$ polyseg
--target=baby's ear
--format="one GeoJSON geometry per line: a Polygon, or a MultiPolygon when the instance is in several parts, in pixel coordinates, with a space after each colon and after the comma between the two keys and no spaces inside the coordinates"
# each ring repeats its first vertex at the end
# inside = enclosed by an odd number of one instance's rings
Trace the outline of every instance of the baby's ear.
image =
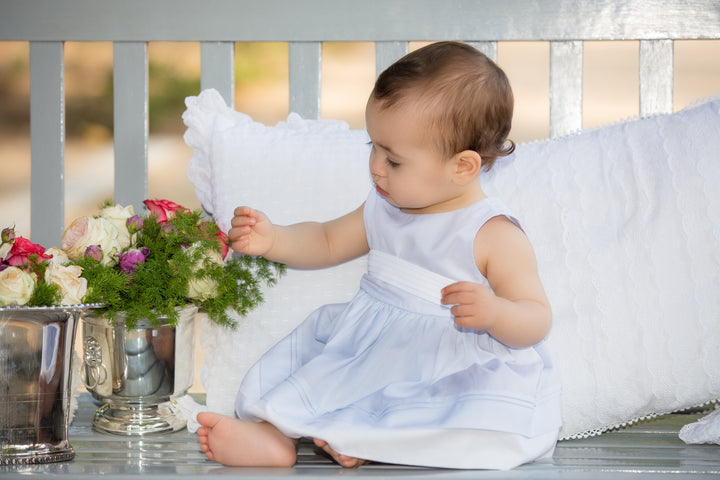
{"type": "Polygon", "coordinates": [[[482,160],[480,156],[476,151],[470,150],[465,150],[455,155],[453,159],[455,166],[455,179],[456,183],[463,185],[476,179],[479,174],[482,164],[482,160]]]}

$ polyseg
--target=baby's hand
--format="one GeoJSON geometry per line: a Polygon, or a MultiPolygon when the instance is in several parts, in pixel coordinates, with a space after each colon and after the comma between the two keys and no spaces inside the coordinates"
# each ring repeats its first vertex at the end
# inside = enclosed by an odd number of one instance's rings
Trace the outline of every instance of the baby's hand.
{"type": "Polygon", "coordinates": [[[259,211],[246,207],[239,207],[234,210],[234,216],[231,222],[232,228],[228,231],[228,236],[231,242],[231,246],[233,250],[244,254],[254,256],[265,255],[272,247],[274,240],[274,232],[273,225],[266,215],[259,211]]]}
{"type": "Polygon", "coordinates": [[[442,297],[441,302],[444,305],[453,305],[451,312],[454,316],[454,322],[459,326],[465,328],[471,328],[477,330],[487,330],[494,326],[495,322],[495,311],[494,307],[496,300],[496,296],[490,289],[483,285],[471,282],[464,281],[455,283],[447,286],[441,290],[442,297]]]}

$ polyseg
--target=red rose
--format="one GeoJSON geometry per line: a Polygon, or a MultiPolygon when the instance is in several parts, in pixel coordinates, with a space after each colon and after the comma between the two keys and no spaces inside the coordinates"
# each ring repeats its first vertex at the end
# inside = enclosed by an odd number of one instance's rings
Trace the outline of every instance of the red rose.
{"type": "Polygon", "coordinates": [[[228,253],[230,248],[230,244],[229,237],[222,231],[218,230],[217,237],[220,244],[220,253],[222,258],[225,259],[228,253]]]}
{"type": "Polygon", "coordinates": [[[200,223],[200,228],[204,233],[207,238],[211,234],[216,237],[218,243],[220,248],[220,254],[223,260],[224,260],[228,253],[230,248],[230,244],[229,237],[225,233],[220,230],[214,222],[207,221],[200,223]]]}
{"type": "Polygon", "coordinates": [[[22,237],[16,237],[12,247],[6,260],[7,264],[11,266],[23,266],[28,264],[31,260],[38,264],[44,261],[52,258],[52,255],[45,255],[45,249],[41,245],[35,244],[28,240],[22,237]],[[33,259],[29,257],[34,256],[33,259]]]}
{"type": "Polygon", "coordinates": [[[152,200],[148,199],[143,202],[151,214],[154,214],[157,218],[158,223],[165,223],[168,219],[172,218],[177,210],[188,211],[185,207],[168,200],[152,200]]]}

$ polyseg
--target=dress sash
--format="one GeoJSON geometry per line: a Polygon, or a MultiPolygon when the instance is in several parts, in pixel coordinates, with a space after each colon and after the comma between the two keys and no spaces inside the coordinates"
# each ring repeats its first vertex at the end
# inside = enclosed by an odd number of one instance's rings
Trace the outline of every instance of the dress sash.
{"type": "Polygon", "coordinates": [[[378,250],[370,250],[368,257],[368,274],[382,281],[395,286],[411,294],[440,306],[442,288],[457,281],[443,276],[395,256],[378,250]]]}

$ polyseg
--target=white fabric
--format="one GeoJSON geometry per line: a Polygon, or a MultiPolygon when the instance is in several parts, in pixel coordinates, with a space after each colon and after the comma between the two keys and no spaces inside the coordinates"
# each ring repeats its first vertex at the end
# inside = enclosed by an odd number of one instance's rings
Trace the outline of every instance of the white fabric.
{"type": "Polygon", "coordinates": [[[720,444],[720,408],[716,408],[713,412],[701,418],[695,422],[686,425],[682,427],[679,433],[679,437],[686,443],[691,444],[698,444],[709,443],[720,444]]]}
{"type": "Polygon", "coordinates": [[[368,255],[368,273],[381,281],[395,285],[416,296],[430,302],[440,303],[441,298],[441,289],[454,282],[453,280],[426,270],[414,264],[397,257],[378,250],[371,250],[368,255]]]}
{"type": "Polygon", "coordinates": [[[371,454],[379,462],[416,465],[418,457],[424,460],[424,465],[446,467],[450,461],[455,469],[477,469],[477,456],[484,458],[483,469],[508,470],[530,462],[551,462],[557,439],[557,430],[535,438],[528,438],[521,435],[496,431],[456,430],[443,432],[418,430],[411,433],[400,431],[389,431],[384,437],[373,439],[372,443],[361,444],[353,453],[356,458],[370,458],[371,454]],[[405,448],[398,452],[399,443],[405,448]]]}
{"type": "MultiPolygon", "coordinates": [[[[487,193],[500,196],[519,217],[536,250],[541,275],[553,307],[554,324],[550,342],[563,384],[563,438],[593,434],[646,417],[720,399],[720,197],[714,191],[720,183],[720,101],[716,100],[670,115],[662,115],[605,127],[562,138],[518,146],[514,156],[502,160],[481,180],[487,193]]],[[[343,214],[360,204],[368,189],[366,136],[334,122],[302,120],[292,115],[286,124],[265,128],[225,106],[217,92],[207,91],[188,99],[186,140],[195,152],[188,172],[204,205],[226,223],[235,205],[248,203],[262,209],[280,223],[314,218],[320,220],[343,214]]],[[[266,304],[242,320],[236,333],[205,324],[202,341],[208,350],[203,375],[210,410],[232,413],[236,391],[247,368],[267,349],[319,305],[348,300],[356,290],[366,262],[362,259],[327,270],[312,272],[292,271],[266,294],[266,304]]]]}
{"type": "Polygon", "coordinates": [[[197,421],[197,414],[208,410],[207,406],[198,403],[189,395],[184,395],[170,401],[170,407],[176,412],[182,415],[187,421],[186,429],[192,433],[196,433],[200,425],[197,421]]]}

